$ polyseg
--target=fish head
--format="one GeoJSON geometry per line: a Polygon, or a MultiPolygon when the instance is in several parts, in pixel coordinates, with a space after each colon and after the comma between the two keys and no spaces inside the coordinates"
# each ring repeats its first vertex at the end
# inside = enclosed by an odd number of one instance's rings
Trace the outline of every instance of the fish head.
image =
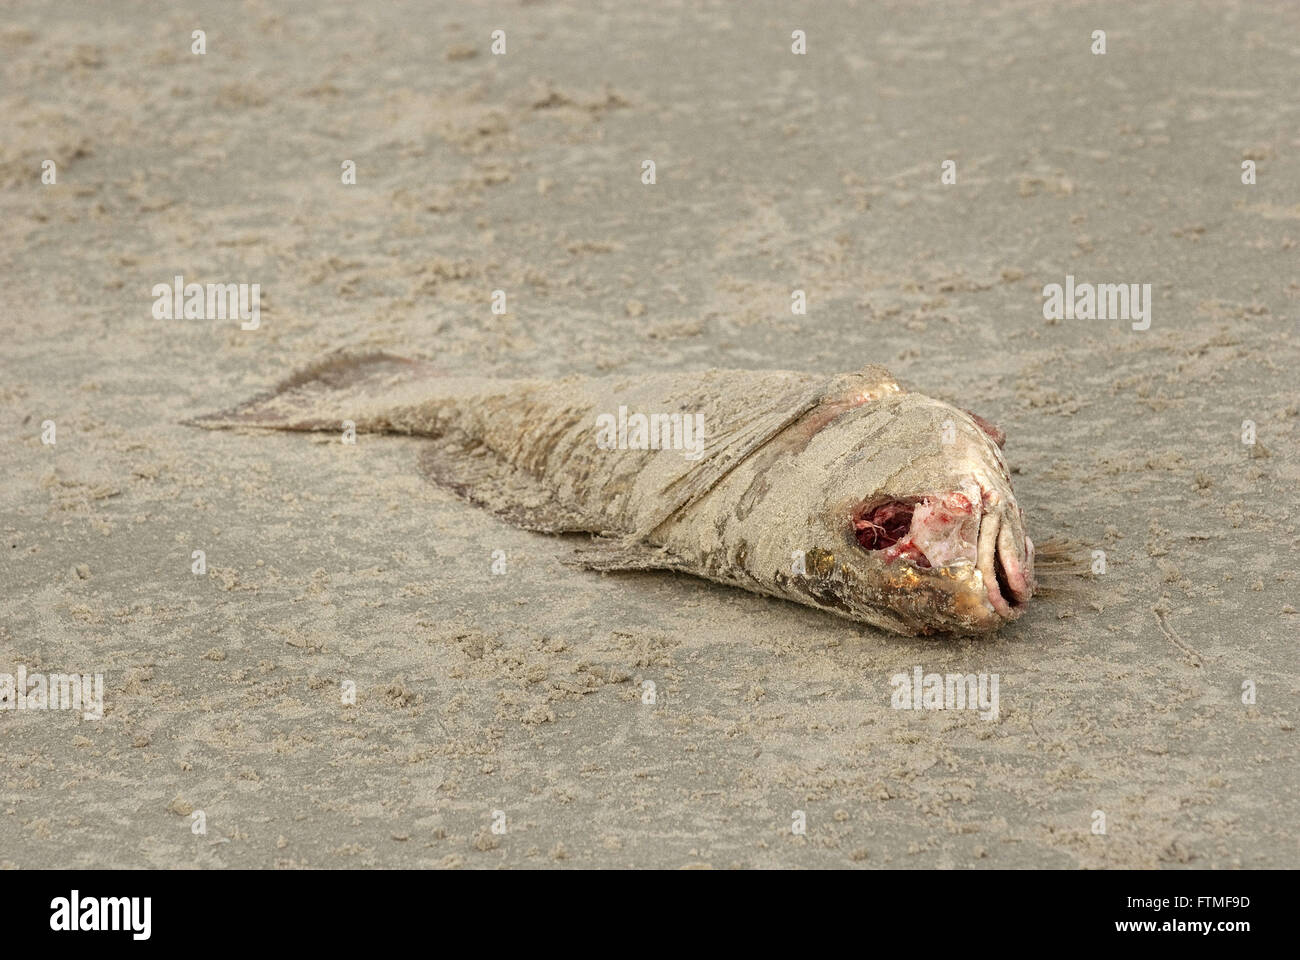
{"type": "Polygon", "coordinates": [[[855,619],[879,623],[906,634],[987,633],[1020,616],[1034,591],[1033,550],[1000,446],[1001,432],[972,414],[920,394],[891,394],[849,410],[821,430],[829,453],[811,517],[817,543],[806,577],[814,601],[855,619]]]}

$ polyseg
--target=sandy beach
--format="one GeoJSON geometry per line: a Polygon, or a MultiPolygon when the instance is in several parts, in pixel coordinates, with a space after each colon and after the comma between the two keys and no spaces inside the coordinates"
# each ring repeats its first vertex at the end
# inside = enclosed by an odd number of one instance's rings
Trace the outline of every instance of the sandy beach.
{"type": "Polygon", "coordinates": [[[1300,299],[1300,6],[1293,3],[825,3],[394,3],[288,2],[62,5],[16,0],[0,17],[0,673],[102,675],[102,716],[0,705],[0,867],[210,868],[1294,868],[1300,865],[1297,705],[1300,299]],[[1016,492],[1034,540],[1067,543],[1070,570],[992,637],[906,639],[804,607],[673,573],[594,574],[563,563],[583,541],[516,530],[421,476],[418,437],[199,431],[183,421],[237,404],[337,349],[388,351],[464,376],[553,377],[737,368],[836,373],[879,362],[910,388],[973,411],[1005,430],[1016,492]],[[894,709],[890,678],[916,671],[998,676],[999,711],[894,709]],[[174,279],[259,286],[260,319],[157,317],[152,289],[174,279]],[[1045,287],[1070,283],[1149,285],[1148,317],[1045,316],[1045,287]]]}

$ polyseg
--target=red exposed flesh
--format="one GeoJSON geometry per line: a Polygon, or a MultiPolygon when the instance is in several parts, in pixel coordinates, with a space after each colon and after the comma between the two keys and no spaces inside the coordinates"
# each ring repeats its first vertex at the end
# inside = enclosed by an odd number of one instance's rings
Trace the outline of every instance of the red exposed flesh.
{"type": "Polygon", "coordinates": [[[970,497],[959,491],[936,497],[925,497],[914,503],[895,501],[879,504],[861,514],[854,522],[855,537],[864,549],[883,552],[885,562],[904,559],[919,567],[945,566],[957,560],[975,561],[978,514],[970,497]]]}
{"type": "MultiPolygon", "coordinates": [[[[856,537],[860,545],[866,550],[882,550],[893,547],[909,535],[911,527],[915,505],[901,502],[889,502],[871,509],[854,522],[856,537]]],[[[929,563],[922,552],[907,544],[897,555],[906,557],[919,566],[928,567],[929,563]]]]}

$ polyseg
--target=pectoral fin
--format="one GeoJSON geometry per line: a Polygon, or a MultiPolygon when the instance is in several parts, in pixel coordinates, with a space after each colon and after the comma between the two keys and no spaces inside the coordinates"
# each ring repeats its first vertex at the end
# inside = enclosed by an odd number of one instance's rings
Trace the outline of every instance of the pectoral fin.
{"type": "Polygon", "coordinates": [[[891,373],[877,365],[869,364],[858,371],[822,380],[806,380],[790,383],[786,389],[755,397],[720,426],[719,432],[709,440],[706,454],[693,469],[665,486],[661,492],[664,508],[637,532],[640,539],[647,539],[653,531],[702,498],[736,467],[784,434],[790,450],[802,449],[817,431],[846,411],[901,390],[891,373]],[[787,435],[790,428],[802,421],[803,428],[787,435]]]}
{"type": "Polygon", "coordinates": [[[661,493],[664,508],[638,532],[638,537],[644,537],[704,496],[743,461],[780,433],[803,417],[821,401],[823,390],[817,387],[810,389],[805,386],[788,395],[777,399],[761,409],[748,411],[724,427],[723,431],[709,442],[707,453],[692,470],[665,486],[661,493]]]}

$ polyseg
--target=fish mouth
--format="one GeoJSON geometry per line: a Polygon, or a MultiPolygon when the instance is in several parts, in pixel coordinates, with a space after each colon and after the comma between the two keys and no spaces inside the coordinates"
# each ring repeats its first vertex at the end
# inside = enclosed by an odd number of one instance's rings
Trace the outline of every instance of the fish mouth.
{"type": "Polygon", "coordinates": [[[989,602],[997,614],[1005,620],[1015,619],[1021,615],[1024,606],[1033,595],[1033,542],[1022,532],[1018,508],[1011,504],[1005,509],[995,509],[985,512],[981,518],[976,563],[986,589],[989,602]]]}

